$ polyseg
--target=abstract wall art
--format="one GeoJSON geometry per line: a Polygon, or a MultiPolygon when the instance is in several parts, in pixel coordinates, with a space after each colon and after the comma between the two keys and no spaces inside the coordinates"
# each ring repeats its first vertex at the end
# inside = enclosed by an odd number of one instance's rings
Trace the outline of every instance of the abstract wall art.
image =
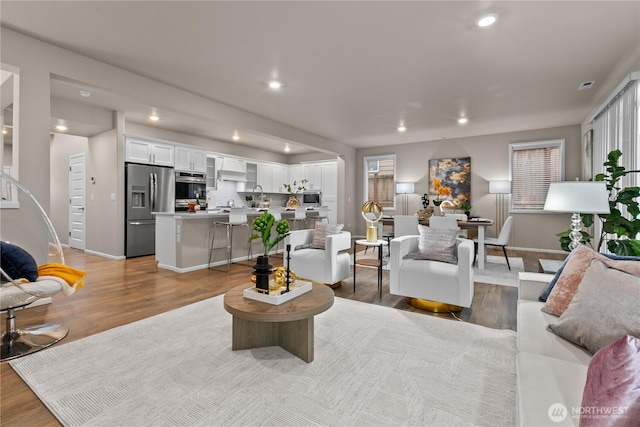
{"type": "Polygon", "coordinates": [[[471,186],[471,157],[457,158],[433,159],[429,160],[429,192],[435,202],[441,202],[448,201],[454,205],[449,207],[459,208],[465,202],[470,202],[471,186]]]}

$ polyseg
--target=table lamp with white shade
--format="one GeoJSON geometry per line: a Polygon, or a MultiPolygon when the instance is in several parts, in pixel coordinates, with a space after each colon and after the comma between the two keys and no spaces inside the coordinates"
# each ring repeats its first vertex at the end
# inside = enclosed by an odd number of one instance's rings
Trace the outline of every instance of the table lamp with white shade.
{"type": "Polygon", "coordinates": [[[597,181],[565,181],[551,183],[547,195],[544,207],[544,211],[555,212],[572,213],[571,231],[570,235],[572,242],[568,245],[571,250],[575,249],[580,243],[582,237],[581,230],[581,213],[598,214],[610,214],[609,197],[605,182],[597,181]]]}

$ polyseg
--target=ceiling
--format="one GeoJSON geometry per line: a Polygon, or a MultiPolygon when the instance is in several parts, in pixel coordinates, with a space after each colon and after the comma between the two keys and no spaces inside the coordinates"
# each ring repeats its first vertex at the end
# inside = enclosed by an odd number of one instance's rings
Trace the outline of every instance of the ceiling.
{"type": "MultiPolygon", "coordinates": [[[[265,1],[211,2],[132,1],[24,2],[2,0],[0,22],[1,26],[185,90],[357,148],[408,143],[576,124],[584,120],[599,99],[598,86],[618,64],[640,51],[640,1],[408,1],[332,1],[265,1]],[[474,21],[486,11],[499,15],[495,26],[478,28],[474,21]],[[278,91],[269,90],[266,83],[276,77],[285,85],[278,91]],[[578,90],[580,83],[595,80],[592,89],[578,90]],[[470,120],[464,126],[456,122],[462,115],[470,120]],[[408,128],[404,133],[396,130],[401,122],[408,128]]],[[[152,107],[89,87],[95,93],[87,99],[77,95],[82,83],[61,80],[52,83],[52,98],[85,103],[105,109],[125,111],[128,120],[146,124],[152,107]]],[[[233,128],[173,112],[159,111],[160,120],[153,126],[231,142],[233,128]]],[[[308,147],[242,129],[239,134],[245,144],[279,152],[289,143],[293,153],[309,151],[308,147]]],[[[90,124],[76,123],[85,133],[94,131],[90,124]]]]}

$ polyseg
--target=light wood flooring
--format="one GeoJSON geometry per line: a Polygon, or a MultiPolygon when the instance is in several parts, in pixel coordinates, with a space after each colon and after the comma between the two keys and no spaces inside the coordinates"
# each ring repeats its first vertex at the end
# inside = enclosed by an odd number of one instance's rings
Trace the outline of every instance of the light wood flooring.
{"type": "MultiPolygon", "coordinates": [[[[65,253],[67,265],[87,271],[86,286],[70,297],[65,297],[60,293],[53,297],[54,303],[18,312],[16,316],[18,327],[48,323],[62,323],[70,329],[69,335],[59,345],[225,293],[229,289],[248,281],[252,263],[246,262],[232,265],[228,273],[209,270],[202,270],[181,274],[157,268],[154,256],[149,256],[119,261],[115,261],[67,249],[65,253]]],[[[60,424],[5,361],[0,367],[0,426],[56,426],[60,424]]],[[[471,309],[465,309],[457,315],[460,320],[493,328],[516,330],[516,288],[477,283],[471,309]]],[[[359,267],[357,274],[357,291],[354,295],[352,276],[343,282],[343,286],[335,290],[335,296],[430,315],[435,315],[414,308],[408,305],[405,298],[388,294],[388,271],[383,274],[383,298],[378,298],[376,269],[359,267]]],[[[538,258],[563,259],[565,255],[535,252],[509,251],[509,255],[523,258],[526,271],[538,271],[538,258]]],[[[272,265],[281,265],[280,257],[272,257],[272,265]]],[[[1,316],[2,323],[4,331],[5,314],[1,316]]],[[[455,320],[451,315],[437,315],[455,320]]]]}

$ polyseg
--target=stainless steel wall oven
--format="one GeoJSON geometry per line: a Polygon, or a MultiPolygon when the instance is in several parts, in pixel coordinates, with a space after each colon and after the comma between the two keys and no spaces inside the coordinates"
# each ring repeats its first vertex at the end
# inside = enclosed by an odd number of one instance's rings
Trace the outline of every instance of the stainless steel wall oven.
{"type": "Polygon", "coordinates": [[[198,173],[175,171],[175,211],[186,211],[188,208],[187,202],[198,200],[202,207],[206,202],[206,174],[202,173],[198,173]]]}

